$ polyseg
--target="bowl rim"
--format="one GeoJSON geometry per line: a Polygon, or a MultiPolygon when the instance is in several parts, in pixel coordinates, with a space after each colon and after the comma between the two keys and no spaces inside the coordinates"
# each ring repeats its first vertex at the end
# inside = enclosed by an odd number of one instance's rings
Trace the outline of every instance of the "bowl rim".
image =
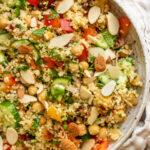
{"type": "Polygon", "coordinates": [[[131,15],[129,7],[125,6],[121,3],[120,2],[119,0],[113,0],[114,3],[120,7],[120,8],[124,13],[130,20],[133,26],[134,27],[137,34],[142,47],[142,49],[144,57],[146,73],[145,76],[145,85],[143,86],[144,90],[143,95],[142,101],[143,100],[142,104],[137,115],[129,129],[120,140],[113,148],[113,150],[115,150],[121,147],[126,140],[127,140],[134,130],[138,123],[143,113],[148,100],[148,96],[150,85],[149,86],[150,78],[148,75],[150,74],[149,64],[150,64],[148,60],[149,56],[148,46],[147,48],[146,44],[147,45],[144,39],[145,39],[143,35],[140,33],[140,29],[138,25],[136,24],[134,20],[134,16],[132,15],[131,15]]]}

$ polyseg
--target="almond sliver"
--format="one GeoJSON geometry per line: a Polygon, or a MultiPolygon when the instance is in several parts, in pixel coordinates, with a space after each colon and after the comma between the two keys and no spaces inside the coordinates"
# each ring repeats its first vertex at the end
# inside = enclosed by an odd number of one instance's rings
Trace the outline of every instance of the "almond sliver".
{"type": "Polygon", "coordinates": [[[113,80],[109,82],[102,88],[101,92],[103,96],[110,96],[114,90],[116,85],[116,82],[113,80]]]}
{"type": "Polygon", "coordinates": [[[94,6],[90,8],[88,15],[88,19],[90,23],[90,24],[94,24],[96,22],[100,15],[100,11],[101,12],[99,7],[98,6],[94,6]]]}
{"type": "Polygon", "coordinates": [[[18,100],[22,103],[28,103],[37,101],[37,98],[36,97],[25,94],[23,98],[22,98],[18,100]]]}
{"type": "Polygon", "coordinates": [[[95,144],[95,140],[94,139],[90,139],[85,142],[83,144],[81,148],[81,150],[91,150],[92,148],[95,144]]]}
{"type": "Polygon", "coordinates": [[[0,138],[0,150],[3,150],[3,141],[1,135],[0,138]]]}
{"type": "Polygon", "coordinates": [[[64,14],[66,12],[71,8],[74,3],[74,0],[63,0],[59,2],[58,3],[55,8],[56,12],[60,14],[64,14]]]}
{"type": "Polygon", "coordinates": [[[68,34],[66,34],[59,36],[56,37],[51,40],[48,47],[51,48],[56,48],[54,47],[62,48],[70,42],[74,36],[74,34],[72,33],[68,34]]]}
{"type": "Polygon", "coordinates": [[[16,130],[12,128],[7,128],[6,134],[6,138],[8,142],[8,143],[12,145],[16,143],[18,139],[18,134],[16,130]]]}
{"type": "Polygon", "coordinates": [[[107,16],[107,23],[108,29],[110,33],[110,34],[115,35],[117,35],[119,31],[119,22],[117,17],[115,16],[110,12],[109,12],[107,16]]]}

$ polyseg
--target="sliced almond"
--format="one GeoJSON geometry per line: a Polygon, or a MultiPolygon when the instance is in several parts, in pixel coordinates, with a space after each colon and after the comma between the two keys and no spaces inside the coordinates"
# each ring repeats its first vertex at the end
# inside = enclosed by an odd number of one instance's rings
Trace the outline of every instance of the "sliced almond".
{"type": "Polygon", "coordinates": [[[108,68],[109,73],[112,79],[114,79],[119,78],[120,74],[120,68],[117,66],[111,66],[111,64],[108,68]]]}
{"type": "Polygon", "coordinates": [[[20,73],[21,77],[21,81],[24,83],[29,84],[34,84],[35,82],[34,73],[33,75],[32,71],[28,70],[26,71],[21,71],[20,73]]]}
{"type": "Polygon", "coordinates": [[[51,40],[49,44],[49,48],[56,48],[54,47],[62,48],[70,42],[74,36],[74,34],[72,33],[68,34],[66,34],[59,36],[56,37],[51,40]]]}
{"type": "Polygon", "coordinates": [[[114,90],[116,85],[116,82],[113,80],[109,82],[102,88],[101,92],[103,96],[110,96],[114,90]]]}
{"type": "Polygon", "coordinates": [[[22,98],[18,100],[22,103],[28,103],[37,101],[37,98],[36,97],[25,94],[23,98],[22,98]]]}
{"type": "Polygon", "coordinates": [[[115,35],[117,35],[119,30],[119,22],[117,17],[115,16],[110,12],[109,12],[107,16],[108,29],[110,33],[110,34],[115,35]]]}
{"type": "Polygon", "coordinates": [[[90,91],[85,87],[83,86],[81,86],[80,91],[80,95],[81,99],[86,100],[90,99],[92,95],[90,91]]]}
{"type": "Polygon", "coordinates": [[[74,0],[63,0],[59,2],[58,3],[55,8],[56,12],[60,14],[64,14],[66,12],[71,8],[74,3],[74,0]]]}
{"type": "Polygon", "coordinates": [[[92,148],[92,146],[93,148],[95,144],[95,140],[94,139],[90,139],[85,142],[83,144],[81,148],[81,150],[91,150],[92,148]]]}
{"type": "Polygon", "coordinates": [[[0,138],[0,150],[3,150],[3,141],[1,135],[0,138]]]}
{"type": "Polygon", "coordinates": [[[94,24],[96,22],[100,15],[101,11],[99,7],[98,6],[94,6],[90,8],[88,15],[88,19],[90,23],[90,24],[94,24]]]}
{"type": "Polygon", "coordinates": [[[92,125],[95,121],[97,118],[99,114],[96,107],[92,107],[91,109],[90,116],[89,116],[87,121],[89,125],[92,125]]]}
{"type": "Polygon", "coordinates": [[[91,74],[90,74],[89,70],[84,70],[85,75],[90,78],[91,78],[91,74]]]}
{"type": "Polygon", "coordinates": [[[42,92],[44,88],[43,84],[39,83],[35,83],[35,86],[38,88],[37,93],[38,94],[42,92]]]}
{"type": "Polygon", "coordinates": [[[88,50],[90,58],[91,57],[98,57],[100,55],[104,57],[105,57],[105,52],[102,48],[96,47],[92,47],[94,48],[89,48],[88,50]]]}
{"type": "Polygon", "coordinates": [[[18,134],[16,130],[12,128],[7,128],[6,133],[6,138],[9,144],[13,145],[17,142],[18,138],[18,134]]]}
{"type": "Polygon", "coordinates": [[[114,53],[111,49],[107,49],[106,51],[105,49],[105,60],[107,60],[110,56],[111,60],[112,60],[116,58],[115,51],[114,53]]]}

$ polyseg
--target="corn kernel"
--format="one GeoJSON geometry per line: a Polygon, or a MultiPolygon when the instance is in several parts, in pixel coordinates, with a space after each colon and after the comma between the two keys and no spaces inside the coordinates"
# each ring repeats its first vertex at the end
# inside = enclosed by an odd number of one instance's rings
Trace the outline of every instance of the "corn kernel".
{"type": "Polygon", "coordinates": [[[44,40],[47,41],[51,40],[52,36],[52,33],[50,31],[46,31],[44,34],[44,40]]]}

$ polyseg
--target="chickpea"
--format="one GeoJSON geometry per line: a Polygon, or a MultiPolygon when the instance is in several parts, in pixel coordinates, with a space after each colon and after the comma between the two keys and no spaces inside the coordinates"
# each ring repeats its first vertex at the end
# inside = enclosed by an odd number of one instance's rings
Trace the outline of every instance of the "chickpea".
{"type": "Polygon", "coordinates": [[[76,56],[80,56],[82,53],[84,48],[83,45],[79,44],[75,45],[71,50],[71,53],[76,56]]]}
{"type": "Polygon", "coordinates": [[[125,114],[124,110],[119,110],[114,113],[114,117],[115,121],[120,122],[122,122],[125,118],[126,114],[125,114]]]}
{"type": "Polygon", "coordinates": [[[42,13],[38,10],[33,10],[31,13],[32,17],[38,18],[41,14],[42,13]]]}
{"type": "Polygon", "coordinates": [[[32,85],[28,88],[29,95],[33,96],[37,94],[38,88],[32,85]]]}
{"type": "Polygon", "coordinates": [[[46,123],[46,118],[42,116],[39,122],[39,126],[40,126],[46,123]]]}
{"type": "Polygon", "coordinates": [[[131,101],[132,105],[135,105],[133,106],[137,105],[138,101],[137,95],[133,92],[130,92],[129,95],[128,99],[130,103],[131,101]]]}
{"type": "Polygon", "coordinates": [[[97,125],[96,124],[89,126],[89,128],[88,129],[90,134],[93,135],[97,135],[99,132],[100,127],[97,125]]]}
{"type": "Polygon", "coordinates": [[[87,132],[86,126],[84,124],[80,124],[78,125],[79,131],[79,136],[82,136],[86,134],[87,132]]]}
{"type": "Polygon", "coordinates": [[[44,40],[47,41],[51,40],[52,36],[53,36],[51,32],[50,31],[46,31],[44,34],[44,40]]]}
{"type": "Polygon", "coordinates": [[[33,111],[37,113],[42,112],[40,111],[44,110],[44,106],[39,102],[35,102],[34,104],[33,102],[32,109],[33,111]]]}
{"type": "Polygon", "coordinates": [[[80,67],[76,64],[72,63],[69,64],[69,69],[72,73],[77,72],[78,72],[79,68],[80,67]]]}
{"type": "Polygon", "coordinates": [[[46,99],[46,96],[47,92],[48,91],[44,90],[42,92],[38,94],[38,100],[43,103],[46,99]]]}
{"type": "Polygon", "coordinates": [[[80,62],[80,65],[82,69],[87,70],[89,68],[89,64],[85,61],[81,61],[83,62],[80,62]]]}
{"type": "Polygon", "coordinates": [[[8,18],[5,16],[4,18],[4,16],[0,18],[0,28],[4,29],[8,24],[9,22],[8,18]]]}
{"type": "Polygon", "coordinates": [[[142,86],[141,78],[142,77],[138,76],[133,80],[132,80],[131,84],[135,86],[142,86]]]}
{"type": "Polygon", "coordinates": [[[105,128],[100,128],[99,132],[98,137],[100,140],[105,140],[107,137],[107,129],[105,128]]]}
{"type": "Polygon", "coordinates": [[[27,27],[30,27],[31,23],[31,17],[30,16],[26,16],[24,19],[25,23],[26,21],[27,27]]]}

